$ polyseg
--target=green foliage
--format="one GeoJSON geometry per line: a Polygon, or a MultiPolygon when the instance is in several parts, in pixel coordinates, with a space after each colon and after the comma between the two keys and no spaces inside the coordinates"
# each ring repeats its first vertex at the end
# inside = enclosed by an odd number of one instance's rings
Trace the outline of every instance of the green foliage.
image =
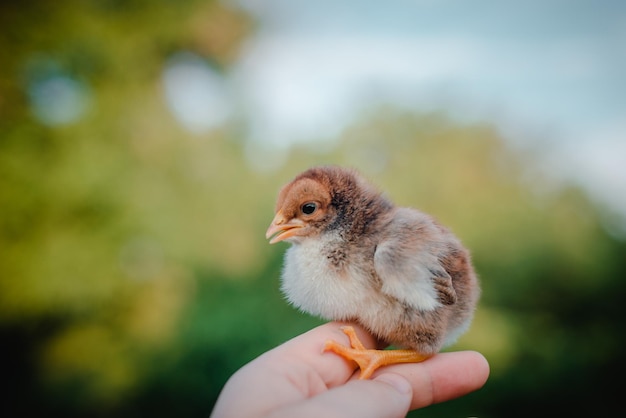
{"type": "Polygon", "coordinates": [[[483,297],[472,329],[453,349],[478,349],[490,360],[492,375],[483,391],[417,412],[414,416],[524,416],[555,408],[567,415],[599,414],[612,410],[619,400],[608,378],[625,370],[619,350],[623,342],[625,243],[606,230],[604,214],[577,189],[559,187],[533,166],[533,155],[520,155],[507,148],[494,129],[486,125],[461,126],[441,114],[417,115],[377,108],[329,145],[309,144],[292,150],[284,166],[269,172],[256,172],[245,158],[245,141],[238,137],[239,126],[194,136],[181,130],[166,108],[158,77],[171,53],[190,49],[226,72],[251,25],[247,17],[216,2],[65,1],[0,5],[0,214],[0,337],[11,382],[4,408],[14,416],[207,416],[224,382],[235,370],[264,351],[320,323],[288,306],[278,291],[283,245],[269,247],[262,234],[271,219],[278,187],[312,164],[335,163],[357,167],[388,193],[397,204],[421,208],[451,227],[471,250],[483,284],[483,297]],[[79,119],[53,125],[34,113],[30,87],[51,74],[66,74],[83,87],[86,100],[79,119]]]}

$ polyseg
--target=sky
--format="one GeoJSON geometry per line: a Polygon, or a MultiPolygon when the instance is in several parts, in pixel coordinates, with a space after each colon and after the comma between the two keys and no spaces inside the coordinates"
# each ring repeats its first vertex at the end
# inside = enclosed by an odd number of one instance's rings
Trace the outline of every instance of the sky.
{"type": "Polygon", "coordinates": [[[626,217],[626,2],[599,0],[528,0],[521,2],[478,0],[473,2],[450,0],[396,0],[388,2],[361,0],[231,0],[227,2],[248,11],[258,22],[257,32],[247,41],[227,80],[216,82],[208,71],[196,71],[197,80],[206,87],[198,90],[190,74],[203,65],[190,56],[178,55],[167,72],[179,97],[179,114],[186,115],[188,128],[201,131],[227,119],[229,112],[241,112],[248,125],[250,143],[286,150],[292,143],[337,137],[343,129],[355,122],[366,111],[382,104],[423,112],[443,110],[460,122],[491,122],[516,147],[544,147],[546,165],[562,178],[582,184],[594,198],[626,217]],[[200,112],[194,122],[193,109],[183,107],[202,91],[206,92],[204,113],[200,112]],[[184,77],[171,77],[181,66],[188,66],[184,77]],[[186,90],[175,81],[185,80],[186,90]]]}

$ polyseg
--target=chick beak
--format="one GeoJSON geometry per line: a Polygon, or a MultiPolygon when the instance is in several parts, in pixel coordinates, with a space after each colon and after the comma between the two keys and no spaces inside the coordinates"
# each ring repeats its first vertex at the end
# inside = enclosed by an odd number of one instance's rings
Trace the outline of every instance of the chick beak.
{"type": "Polygon", "coordinates": [[[266,238],[274,237],[268,243],[273,244],[282,241],[293,236],[297,233],[298,229],[304,227],[298,220],[292,219],[289,223],[280,211],[278,211],[272,222],[266,232],[266,238]]]}

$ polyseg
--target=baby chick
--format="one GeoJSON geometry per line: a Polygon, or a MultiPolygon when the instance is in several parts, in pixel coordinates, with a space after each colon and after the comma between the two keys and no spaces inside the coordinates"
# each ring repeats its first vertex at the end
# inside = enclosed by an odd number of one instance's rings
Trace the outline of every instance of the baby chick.
{"type": "Polygon", "coordinates": [[[360,379],[367,379],[379,367],[395,363],[423,361],[454,341],[469,328],[480,293],[480,288],[467,250],[453,234],[430,216],[412,208],[397,207],[355,171],[333,166],[312,168],[300,174],[282,188],[278,196],[275,216],[265,235],[271,244],[286,241],[292,244],[285,254],[281,288],[289,301],[301,310],[328,320],[357,322],[384,343],[403,348],[395,350],[369,350],[364,347],[350,326],[343,329],[350,339],[351,348],[329,340],[324,348],[357,363],[361,370],[360,379]]]}

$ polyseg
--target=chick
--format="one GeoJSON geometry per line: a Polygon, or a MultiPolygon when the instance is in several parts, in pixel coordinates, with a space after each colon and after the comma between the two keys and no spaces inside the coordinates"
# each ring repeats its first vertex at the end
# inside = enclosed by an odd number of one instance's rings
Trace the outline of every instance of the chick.
{"type": "Polygon", "coordinates": [[[469,328],[480,293],[480,288],[468,251],[454,235],[430,216],[415,209],[396,206],[354,170],[331,166],[313,167],[299,175],[281,189],[278,196],[275,216],[265,235],[271,244],[287,240],[291,245],[285,254],[281,288],[290,303],[305,312],[329,320],[357,322],[382,342],[400,348],[395,350],[367,350],[350,326],[343,329],[350,339],[351,348],[327,340],[325,348],[357,363],[361,370],[360,379],[369,378],[376,369],[389,364],[423,361],[452,343],[469,328]]]}

